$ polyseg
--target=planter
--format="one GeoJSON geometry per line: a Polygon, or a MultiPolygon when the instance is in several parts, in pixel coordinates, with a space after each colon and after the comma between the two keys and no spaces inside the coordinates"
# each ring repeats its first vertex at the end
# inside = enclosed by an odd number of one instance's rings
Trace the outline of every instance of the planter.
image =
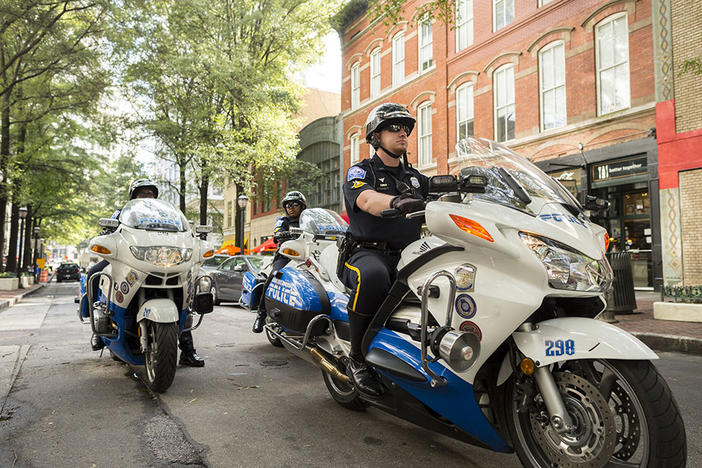
{"type": "Polygon", "coordinates": [[[13,290],[18,289],[19,282],[18,278],[14,277],[3,277],[5,278],[0,278],[0,290],[13,290]]]}
{"type": "Polygon", "coordinates": [[[24,276],[20,279],[22,279],[22,286],[26,288],[34,284],[34,280],[33,277],[25,276],[24,276]]]}

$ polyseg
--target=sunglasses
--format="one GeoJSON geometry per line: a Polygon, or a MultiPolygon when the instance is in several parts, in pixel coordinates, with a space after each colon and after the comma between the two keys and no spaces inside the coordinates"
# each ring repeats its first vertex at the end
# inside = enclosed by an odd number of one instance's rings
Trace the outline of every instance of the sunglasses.
{"type": "Polygon", "coordinates": [[[411,130],[408,126],[399,124],[391,124],[382,129],[387,130],[394,133],[401,131],[404,131],[406,135],[409,135],[411,130]]]}
{"type": "Polygon", "coordinates": [[[290,202],[286,204],[286,208],[290,208],[290,207],[294,208],[302,206],[300,202],[290,202]]]}

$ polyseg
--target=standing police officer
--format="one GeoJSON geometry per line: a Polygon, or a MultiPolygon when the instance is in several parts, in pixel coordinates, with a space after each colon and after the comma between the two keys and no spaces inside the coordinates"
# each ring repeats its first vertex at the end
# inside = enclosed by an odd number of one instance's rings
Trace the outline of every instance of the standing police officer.
{"type": "MultiPolygon", "coordinates": [[[[279,245],[284,241],[292,238],[289,232],[290,228],[295,227],[299,227],[299,218],[302,212],[306,207],[306,198],[300,191],[289,191],[282,200],[282,205],[287,215],[282,217],[277,218],[273,233],[275,242],[279,245]]],[[[283,268],[291,260],[276,251],[271,270],[262,290],[262,296],[259,305],[257,316],[252,328],[253,333],[261,333],[265,324],[265,320],[267,315],[265,308],[264,300],[265,292],[275,272],[283,268]]]]}
{"type": "Polygon", "coordinates": [[[361,348],[364,334],[395,279],[401,250],[420,237],[422,221],[415,219],[407,219],[403,216],[392,218],[381,218],[382,211],[393,208],[399,211],[401,215],[424,209],[424,199],[428,194],[428,178],[410,166],[406,156],[408,138],[415,124],[415,120],[403,105],[387,103],[377,107],[368,115],[366,123],[366,140],[375,150],[374,156],[357,163],[348,170],[343,190],[349,221],[349,232],[353,247],[341,275],[341,280],[352,291],[347,307],[350,323],[351,347],[348,371],[358,390],[370,395],[379,395],[383,392],[378,378],[372,369],[365,363],[361,348]]]}

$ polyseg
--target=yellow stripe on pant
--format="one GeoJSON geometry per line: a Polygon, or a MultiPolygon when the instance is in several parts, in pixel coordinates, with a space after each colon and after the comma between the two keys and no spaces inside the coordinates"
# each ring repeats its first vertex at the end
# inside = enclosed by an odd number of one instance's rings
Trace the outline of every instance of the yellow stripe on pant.
{"type": "Polygon", "coordinates": [[[353,303],[352,310],[355,312],[356,305],[358,297],[360,290],[361,281],[361,277],[359,269],[352,266],[347,263],[344,265],[353,271],[356,272],[357,276],[357,285],[356,292],[353,303]]]}

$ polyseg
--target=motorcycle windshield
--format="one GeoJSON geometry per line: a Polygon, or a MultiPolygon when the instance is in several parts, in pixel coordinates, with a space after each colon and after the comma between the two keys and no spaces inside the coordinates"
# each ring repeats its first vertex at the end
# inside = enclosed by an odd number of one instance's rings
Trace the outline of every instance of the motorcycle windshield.
{"type": "Polygon", "coordinates": [[[338,214],[330,210],[321,208],[310,208],[303,211],[300,216],[299,222],[301,230],[317,235],[327,235],[342,234],[346,232],[348,225],[338,214]]]}
{"type": "Polygon", "coordinates": [[[122,210],[119,217],[120,222],[126,226],[139,229],[160,231],[183,232],[189,230],[189,223],[183,214],[171,204],[162,200],[145,198],[147,199],[135,199],[128,202],[122,210]]]}
{"type": "Polygon", "coordinates": [[[504,205],[535,215],[539,214],[546,205],[555,203],[563,205],[573,214],[577,216],[582,215],[582,207],[568,190],[525,158],[496,142],[486,139],[470,137],[459,141],[456,147],[456,155],[460,166],[460,178],[472,175],[486,175],[488,183],[484,194],[474,194],[473,198],[504,205]]]}

